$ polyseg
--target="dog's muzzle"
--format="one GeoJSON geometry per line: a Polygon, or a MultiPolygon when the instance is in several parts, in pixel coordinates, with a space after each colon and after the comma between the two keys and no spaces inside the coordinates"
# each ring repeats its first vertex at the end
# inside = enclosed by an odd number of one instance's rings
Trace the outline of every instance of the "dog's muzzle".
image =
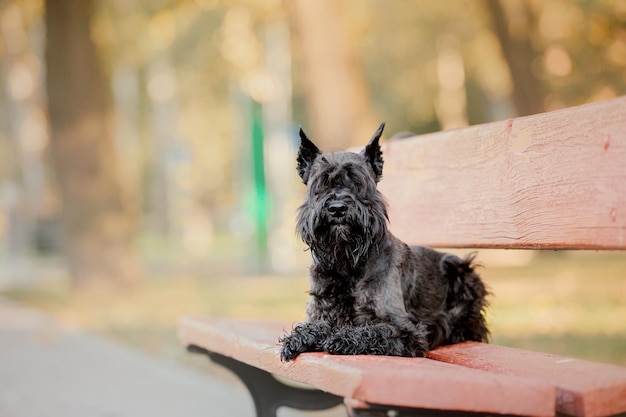
{"type": "Polygon", "coordinates": [[[348,204],[345,202],[341,200],[333,200],[328,203],[327,209],[331,216],[336,218],[340,218],[344,216],[348,209],[348,204]]]}

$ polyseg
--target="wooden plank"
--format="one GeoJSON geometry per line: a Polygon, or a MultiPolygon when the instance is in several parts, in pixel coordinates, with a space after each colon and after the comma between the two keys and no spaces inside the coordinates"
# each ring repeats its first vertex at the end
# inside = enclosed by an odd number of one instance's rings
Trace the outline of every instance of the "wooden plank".
{"type": "Polygon", "coordinates": [[[512,375],[540,377],[545,381],[555,385],[557,389],[557,399],[556,410],[560,413],[575,416],[602,417],[626,412],[626,367],[597,363],[554,355],[474,342],[467,342],[460,344],[441,347],[428,353],[429,358],[472,368],[512,375]]]}
{"type": "Polygon", "coordinates": [[[277,322],[244,321],[184,318],[179,323],[179,336],[184,345],[195,345],[257,367],[286,378],[313,386],[325,391],[364,403],[446,410],[460,410],[503,414],[549,416],[554,415],[555,390],[553,386],[536,378],[530,378],[471,369],[424,358],[394,358],[374,356],[336,356],[320,353],[308,353],[301,355],[293,362],[281,363],[278,354],[278,337],[291,326],[277,322]]]}
{"type": "Polygon", "coordinates": [[[392,232],[405,242],[440,247],[561,248],[626,249],[626,97],[532,116],[404,139],[390,140],[382,145],[385,161],[384,176],[379,187],[388,200],[392,232]]]}

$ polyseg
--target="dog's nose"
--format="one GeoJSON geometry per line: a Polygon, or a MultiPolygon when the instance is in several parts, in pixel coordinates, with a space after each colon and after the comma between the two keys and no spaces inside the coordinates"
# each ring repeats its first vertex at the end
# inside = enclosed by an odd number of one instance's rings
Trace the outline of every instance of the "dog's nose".
{"type": "Polygon", "coordinates": [[[328,209],[332,216],[336,217],[340,217],[344,215],[348,208],[347,204],[341,201],[334,201],[329,204],[328,209]]]}

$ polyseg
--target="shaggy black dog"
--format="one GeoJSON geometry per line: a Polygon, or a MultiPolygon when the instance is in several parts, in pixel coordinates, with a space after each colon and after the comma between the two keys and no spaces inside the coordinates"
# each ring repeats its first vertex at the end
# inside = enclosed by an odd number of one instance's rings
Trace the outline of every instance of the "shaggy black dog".
{"type": "Polygon", "coordinates": [[[424,247],[406,245],[391,234],[387,226],[386,203],[376,187],[382,176],[383,160],[379,140],[384,127],[384,122],[361,153],[344,152],[323,154],[300,129],[301,144],[297,161],[298,172],[307,189],[307,199],[298,211],[297,230],[312,252],[310,299],[307,306],[307,320],[295,326],[291,333],[281,338],[281,359],[288,362],[303,352],[324,351],[334,354],[363,354],[422,357],[425,352],[440,345],[470,340],[487,341],[489,335],[484,316],[487,290],[472,266],[472,255],[466,259],[424,247]]]}

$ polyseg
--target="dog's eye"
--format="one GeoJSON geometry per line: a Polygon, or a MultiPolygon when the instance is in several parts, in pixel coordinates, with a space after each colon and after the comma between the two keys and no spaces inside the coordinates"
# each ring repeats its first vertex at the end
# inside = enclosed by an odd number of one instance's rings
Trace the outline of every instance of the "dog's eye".
{"type": "Polygon", "coordinates": [[[363,186],[364,184],[361,177],[358,174],[354,172],[350,172],[348,176],[348,179],[351,184],[359,188],[363,186]]]}
{"type": "Polygon", "coordinates": [[[330,181],[330,175],[326,172],[325,172],[320,175],[318,183],[318,186],[328,186],[328,185],[330,181]]]}
{"type": "Polygon", "coordinates": [[[313,196],[318,197],[318,196],[323,194],[324,193],[324,189],[323,184],[322,184],[318,181],[314,182],[316,183],[311,184],[311,186],[310,191],[313,196]]]}

